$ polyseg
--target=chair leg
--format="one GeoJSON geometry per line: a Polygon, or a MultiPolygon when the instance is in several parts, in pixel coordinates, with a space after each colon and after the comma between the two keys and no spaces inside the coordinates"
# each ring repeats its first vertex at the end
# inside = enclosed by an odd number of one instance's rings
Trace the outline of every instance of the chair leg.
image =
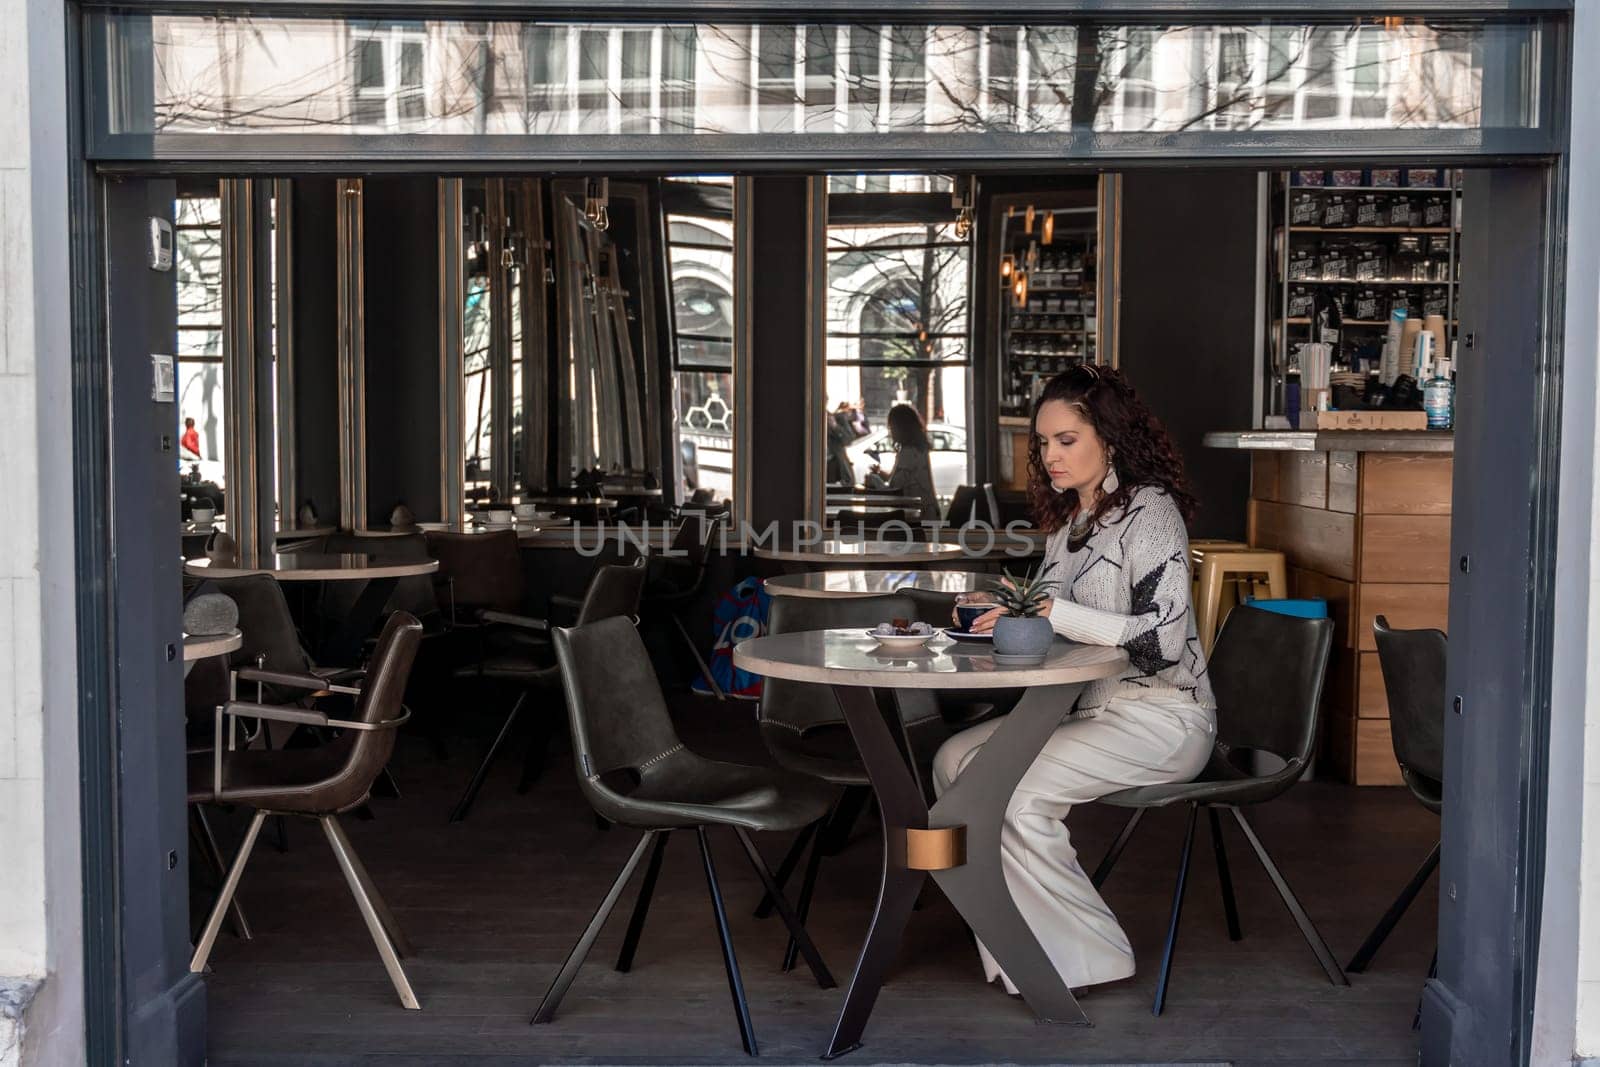
{"type": "Polygon", "coordinates": [[[387,907],[368,893],[363,877],[364,872],[352,846],[339,826],[335,816],[324,815],[319,820],[395,990],[403,1006],[409,1010],[420,1010],[420,1005],[405,974],[395,948],[386,929],[385,916],[391,924],[394,920],[387,914],[387,907]]]}
{"type": "Polygon", "coordinates": [[[842,852],[849,842],[851,833],[866,807],[875,799],[870,786],[850,786],[844,790],[827,822],[819,832],[819,841],[825,855],[832,856],[842,852]]]}
{"type": "Polygon", "coordinates": [[[670,831],[662,830],[657,836],[615,968],[619,972],[625,973],[630,970],[645,923],[670,831]]]}
{"type": "Polygon", "coordinates": [[[540,715],[535,725],[524,754],[523,764],[517,790],[518,795],[526,795],[541,776],[547,762],[550,743],[555,735],[557,724],[550,715],[540,715]]]}
{"type": "Polygon", "coordinates": [[[1096,869],[1091,879],[1092,885],[1097,889],[1103,885],[1132,836],[1146,809],[1136,808],[1096,869]]]}
{"type": "Polygon", "coordinates": [[[723,702],[728,698],[717,682],[710,668],[700,653],[697,647],[681,621],[676,615],[670,615],[673,625],[690,651],[696,662],[699,673],[705,680],[718,700],[723,702]]]}
{"type": "MultiPolygon", "coordinates": [[[[795,909],[796,916],[802,927],[807,921],[811,902],[818,876],[822,857],[820,838],[813,843],[808,859],[795,909]]],[[[786,973],[792,970],[795,964],[799,947],[797,939],[791,936],[786,947],[783,963],[783,969],[786,973]]]]}
{"type": "MultiPolygon", "coordinates": [[[[206,859],[216,875],[220,886],[227,875],[227,867],[209,822],[201,805],[196,804],[189,807],[196,830],[196,834],[206,859]]],[[[230,902],[228,911],[229,921],[236,936],[243,940],[252,940],[252,932],[242,908],[236,896],[230,902]]]]}
{"type": "Polygon", "coordinates": [[[1207,805],[1207,809],[1221,892],[1223,897],[1226,921],[1230,940],[1237,941],[1242,940],[1242,934],[1226,851],[1220,817],[1215,807],[1207,805]]]}
{"type": "Polygon", "coordinates": [[[363,863],[351,844],[340,823],[334,817],[329,817],[324,824],[325,832],[337,834],[365,895],[372,904],[375,911],[398,954],[402,958],[414,956],[415,952],[363,863]]]}
{"type": "Polygon", "coordinates": [[[824,961],[794,910],[790,906],[775,882],[772,874],[746,829],[735,826],[735,833],[758,876],[762,881],[790,932],[791,940],[797,943],[799,951],[804,954],[820,988],[833,988],[836,984],[824,961]]]}
{"type": "Polygon", "coordinates": [[[647,831],[642,836],[544,997],[531,1020],[533,1024],[552,1022],[555,1013],[631,876],[659,831],[647,831]]]}
{"type": "Polygon", "coordinates": [[[450,822],[462,821],[467,815],[520,711],[527,698],[527,693],[523,692],[509,711],[490,747],[449,817],[450,822]]]}
{"type": "Polygon", "coordinates": [[[216,901],[204,927],[191,961],[190,970],[195,973],[203,972],[219,931],[221,923],[233,899],[246,864],[254,846],[267,813],[258,809],[253,815],[237,855],[224,880],[216,901]]]}
{"type": "Polygon", "coordinates": [[[1309,917],[1281,874],[1240,809],[1235,807],[1230,809],[1308,945],[1316,956],[1331,983],[1338,985],[1349,985],[1348,980],[1309,917]]]}
{"type": "Polygon", "coordinates": [[[1436,842],[1429,854],[1362,944],[1345,969],[1348,973],[1363,973],[1376,953],[1402,917],[1439,864],[1441,843],[1436,842]]]}
{"type": "Polygon", "coordinates": [[[1187,826],[1174,893],[1168,931],[1152,1010],[1152,1014],[1158,1016],[1162,1013],[1167,992],[1178,933],[1199,806],[1190,803],[1188,813],[1187,826]]]}
{"type": "Polygon", "coordinates": [[[721,947],[731,995],[744,1049],[751,1056],[760,1055],[749,1013],[748,1005],[729,929],[705,826],[696,828],[710,898],[721,947]]]}
{"type": "MultiPolygon", "coordinates": [[[[780,864],[775,876],[776,883],[780,889],[786,885],[800,859],[805,852],[806,845],[826,821],[826,817],[802,828],[795,838],[780,864]]],[[[766,918],[771,915],[773,899],[771,893],[766,892],[753,913],[756,918],[766,918]]]]}

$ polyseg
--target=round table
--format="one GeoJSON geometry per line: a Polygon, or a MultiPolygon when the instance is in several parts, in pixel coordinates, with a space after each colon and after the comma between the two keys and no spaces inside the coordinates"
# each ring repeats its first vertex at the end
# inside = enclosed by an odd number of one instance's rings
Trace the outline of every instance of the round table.
{"type": "Polygon", "coordinates": [[[258,565],[246,566],[235,563],[217,563],[209,559],[188,560],[184,570],[192,576],[222,578],[267,573],[280,581],[366,581],[428,574],[438,571],[438,560],[406,561],[375,561],[366,554],[330,554],[279,552],[258,565]]]}
{"type": "Polygon", "coordinates": [[[221,578],[266,574],[284,582],[359,581],[366,583],[346,617],[338,621],[316,650],[321,663],[350,665],[357,661],[363,640],[372,633],[400,578],[436,573],[439,568],[438,560],[403,561],[375,560],[364,554],[328,554],[279,552],[257,565],[219,564],[207,559],[185,561],[185,572],[193,576],[221,578]]]}
{"type": "Polygon", "coordinates": [[[905,564],[948,562],[963,558],[963,551],[959,545],[930,542],[911,542],[887,538],[880,540],[844,541],[832,539],[810,544],[775,546],[758,545],[752,552],[757,558],[787,563],[827,564],[832,563],[868,564],[877,567],[905,564]]]}
{"type": "Polygon", "coordinates": [[[915,653],[886,653],[859,630],[828,630],[766,636],[743,641],[734,648],[734,666],[767,677],[832,685],[880,803],[885,844],[879,901],[825,1057],[831,1058],[858,1047],[878,992],[894,960],[913,905],[930,873],[1041,1020],[1087,1024],[1087,1019],[1018,910],[1006,884],[1001,863],[1001,823],[1016,786],[1071,707],[1085,683],[1122,674],[1129,660],[1121,648],[1072,644],[1058,639],[1041,663],[1026,666],[997,663],[988,645],[936,641],[915,653]],[[947,791],[929,808],[913,765],[901,753],[913,751],[906,726],[939,718],[933,690],[1026,687],[1026,692],[947,791]]]}
{"type": "Polygon", "coordinates": [[[567,496],[541,496],[522,498],[522,502],[529,502],[537,504],[567,507],[593,507],[599,509],[612,509],[618,506],[616,501],[606,498],[567,496]]]}
{"type": "Polygon", "coordinates": [[[838,598],[888,594],[907,587],[953,595],[989,590],[996,579],[993,575],[978,572],[958,571],[835,570],[784,575],[765,579],[764,586],[769,595],[812,598],[838,598]]]}
{"type": "Polygon", "coordinates": [[[204,658],[232,653],[242,647],[242,634],[238,629],[222,634],[194,635],[185,634],[183,638],[182,658],[185,678],[192,669],[193,663],[204,658]]]}

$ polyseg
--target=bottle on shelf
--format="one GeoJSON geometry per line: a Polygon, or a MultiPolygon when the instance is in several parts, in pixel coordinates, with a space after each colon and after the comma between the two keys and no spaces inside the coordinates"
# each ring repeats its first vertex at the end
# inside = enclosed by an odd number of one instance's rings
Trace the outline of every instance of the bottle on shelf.
{"type": "Polygon", "coordinates": [[[1452,375],[1451,359],[1441,357],[1435,361],[1433,372],[1424,385],[1423,404],[1429,430],[1453,430],[1453,410],[1455,386],[1452,375]]]}

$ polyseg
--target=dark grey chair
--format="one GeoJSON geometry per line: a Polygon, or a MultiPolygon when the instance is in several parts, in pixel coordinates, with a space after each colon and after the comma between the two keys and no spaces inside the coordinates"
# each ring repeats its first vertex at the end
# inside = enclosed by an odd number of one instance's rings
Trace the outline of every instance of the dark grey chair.
{"type": "Polygon", "coordinates": [[[581,627],[555,629],[554,642],[565,693],[580,788],[598,816],[644,833],[532,1017],[534,1023],[549,1023],[647,848],[651,856],[617,964],[619,972],[631,969],[668,838],[674,829],[695,829],[744,1050],[756,1056],[758,1049],[707,837],[708,826],[730,826],[823,989],[834,987],[834,979],[750,838],[750,831],[792,831],[816,823],[828,809],[833,789],[813,778],[780,770],[712,761],[689,750],[677,736],[641,638],[627,618],[607,618],[581,627]]]}
{"type": "Polygon", "coordinates": [[[684,626],[682,615],[702,596],[709,567],[710,547],[726,521],[726,515],[708,515],[693,510],[682,513],[668,552],[660,557],[652,557],[641,606],[642,618],[648,623],[666,622],[672,627],[692,656],[699,674],[719,701],[726,698],[694,640],[684,626]]]}
{"type": "MultiPolygon", "coordinates": [[[[548,620],[485,608],[478,616],[485,623],[505,626],[534,637],[535,641],[494,647],[477,664],[459,668],[456,677],[501,682],[516,686],[520,690],[486,754],[450,815],[451,822],[464,820],[500,750],[529,697],[534,692],[552,693],[560,681],[559,670],[544,651],[550,630],[548,620]]],[[[645,559],[639,558],[627,565],[603,565],[594,572],[578,610],[577,626],[614,616],[626,616],[631,624],[635,624],[645,576],[645,559]]],[[[548,741],[560,723],[554,707],[539,717],[525,760],[519,791],[525,791],[539,773],[548,741]]]]}
{"type": "Polygon", "coordinates": [[[1292,787],[1305,773],[1315,748],[1321,694],[1332,643],[1332,620],[1296,618],[1246,606],[1231,611],[1210,655],[1209,676],[1218,704],[1218,735],[1211,759],[1195,781],[1124,789],[1101,798],[1104,803],[1135,810],[1092,877],[1096,888],[1104,883],[1147,809],[1185,803],[1188,819],[1152,1014],[1162,1013],[1168,987],[1199,809],[1207,808],[1230,939],[1242,938],[1217,809],[1230,811],[1330,981],[1341,986],[1349,983],[1324,941],[1245,816],[1241,807],[1269,802],[1292,787]],[[1276,765],[1275,769],[1257,770],[1262,764],[1276,765]]]}
{"type": "MultiPolygon", "coordinates": [[[[827,818],[802,829],[779,865],[777,882],[785,886],[810,844],[810,851],[797,902],[799,918],[806,921],[823,856],[840,852],[871,794],[870,781],[836,696],[829,685],[765,678],[758,708],[759,729],[765,745],[779,765],[843,789],[827,818]]],[[[918,605],[907,596],[895,595],[832,598],[774,597],[769,611],[768,633],[778,634],[835,628],[867,628],[895,618],[916,619],[918,605]]],[[[925,771],[948,732],[938,715],[904,725],[925,791],[930,785],[925,771]]],[[[774,902],[768,893],[756,908],[756,917],[768,917],[774,902]]],[[[796,946],[791,942],[785,952],[784,969],[793,968],[796,946]]]]}
{"type": "MultiPolygon", "coordinates": [[[[1435,814],[1441,814],[1443,803],[1446,635],[1437,629],[1398,630],[1390,628],[1384,615],[1376,616],[1374,630],[1389,708],[1392,743],[1405,783],[1419,803],[1435,814]]],[[[1346,968],[1350,973],[1364,973],[1374,956],[1440,863],[1440,844],[1437,840],[1424,861],[1363,943],[1346,968]]]]}
{"type": "Polygon", "coordinates": [[[318,820],[324,831],[403,1006],[414,1010],[420,1007],[398,959],[411,952],[392,915],[336,818],[365,804],[393,749],[396,729],[408,717],[401,700],[422,631],[419,622],[401,611],[389,618],[372,659],[372,667],[359,688],[331,685],[318,675],[247,669],[240,672],[241,680],[258,680],[283,688],[317,691],[327,689],[356,698],[351,717],[339,720],[307,708],[230,701],[215,708],[213,749],[188,758],[189,803],[233,804],[253,809],[252,819],[199,939],[191,963],[191,972],[202,973],[267,814],[290,814],[318,820]],[[234,749],[227,745],[227,723],[240,716],[340,730],[339,738],[313,748],[281,750],[234,749]]]}
{"type": "MultiPolygon", "coordinates": [[[[1008,713],[1021,698],[1024,690],[1015,688],[1001,689],[971,689],[952,691],[939,691],[937,695],[940,713],[953,730],[964,729],[1000,714],[1008,713]]],[[[916,619],[941,628],[953,625],[952,614],[955,602],[955,595],[914,588],[903,588],[897,594],[910,598],[917,606],[916,619]]]]}

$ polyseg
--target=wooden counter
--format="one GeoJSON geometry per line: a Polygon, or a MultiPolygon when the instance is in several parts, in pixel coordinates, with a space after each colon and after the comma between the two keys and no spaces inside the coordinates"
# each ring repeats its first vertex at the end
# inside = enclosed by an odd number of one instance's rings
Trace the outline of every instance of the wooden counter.
{"type": "Polygon", "coordinates": [[[1447,628],[1453,459],[1450,433],[1326,433],[1208,434],[1204,442],[1210,446],[1252,451],[1248,531],[1249,544],[1285,553],[1291,597],[1325,597],[1337,628],[1324,701],[1323,761],[1334,774],[1355,784],[1401,784],[1389,734],[1388,707],[1372,629],[1374,617],[1382,613],[1395,628],[1447,628]]]}

